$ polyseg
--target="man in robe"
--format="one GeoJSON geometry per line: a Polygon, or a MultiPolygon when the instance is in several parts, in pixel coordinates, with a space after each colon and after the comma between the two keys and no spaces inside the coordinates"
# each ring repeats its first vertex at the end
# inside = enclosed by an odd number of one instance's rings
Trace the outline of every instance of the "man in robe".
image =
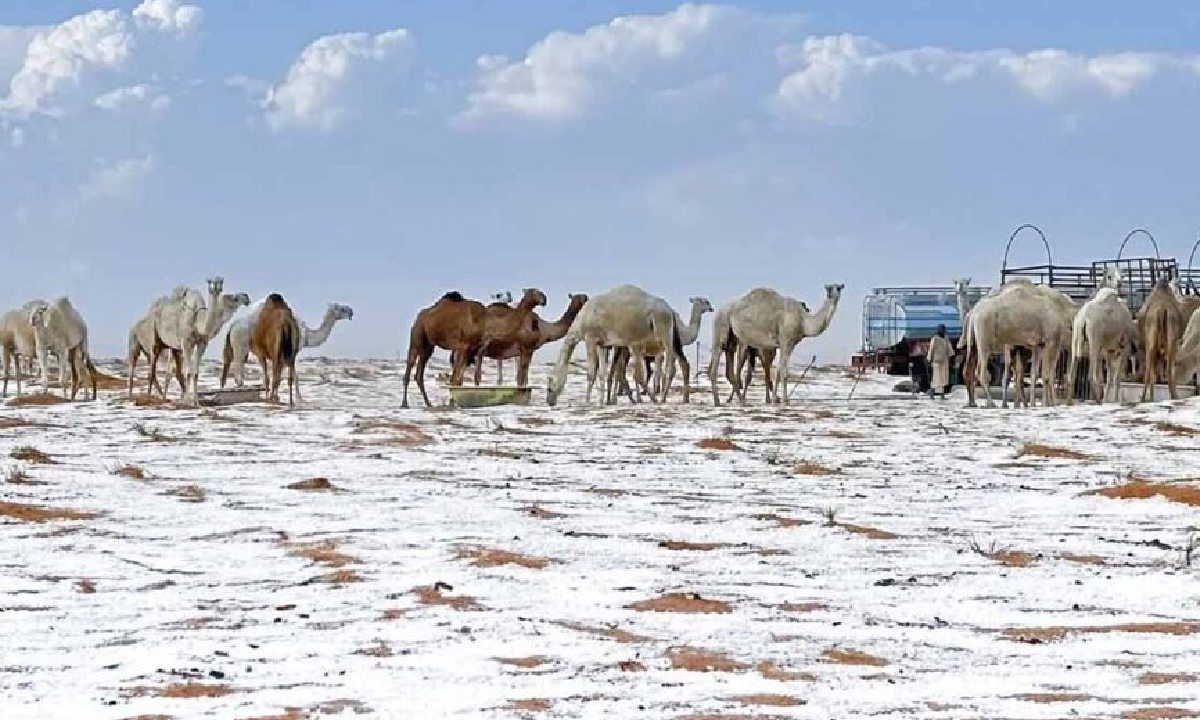
{"type": "Polygon", "coordinates": [[[946,326],[939,324],[936,333],[931,339],[926,358],[929,367],[930,377],[930,398],[939,396],[945,400],[950,384],[950,363],[955,351],[946,337],[946,326]]]}

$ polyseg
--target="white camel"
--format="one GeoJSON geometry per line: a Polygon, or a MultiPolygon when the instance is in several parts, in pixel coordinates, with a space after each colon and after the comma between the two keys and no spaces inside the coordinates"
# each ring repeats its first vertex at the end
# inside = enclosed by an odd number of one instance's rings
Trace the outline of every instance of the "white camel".
{"type": "MultiPolygon", "coordinates": [[[[734,386],[743,405],[746,401],[746,394],[740,378],[742,361],[747,350],[753,348],[761,354],[776,351],[778,362],[772,395],[776,403],[788,404],[788,389],[790,358],[797,344],[804,338],[818,336],[827,329],[836,310],[844,284],[827,284],[825,288],[825,300],[816,313],[809,313],[805,304],[798,300],[784,296],[769,288],[755,288],[734,301],[729,306],[730,330],[737,343],[734,386]]],[[[710,358],[710,379],[716,399],[716,370],[710,358]]]]}
{"type": "Polygon", "coordinates": [[[182,390],[182,398],[186,401],[190,393],[192,402],[198,402],[198,382],[200,366],[208,343],[238,308],[248,305],[251,299],[244,293],[222,295],[224,280],[219,278],[208,279],[209,303],[196,291],[188,288],[178,287],[166,301],[153,308],[155,340],[150,363],[150,375],[155,375],[159,353],[165,349],[179,352],[183,358],[185,386],[182,390]]]}
{"type": "Polygon", "coordinates": [[[43,392],[49,393],[49,372],[46,355],[53,352],[59,359],[59,382],[64,396],[73,400],[77,394],[82,373],[87,373],[91,381],[92,393],[91,399],[96,400],[96,371],[88,351],[88,332],[86,323],[67,297],[63,296],[47,304],[34,306],[29,315],[29,323],[33,329],[38,360],[41,367],[41,376],[43,392]],[[69,395],[66,384],[66,375],[69,367],[71,375],[71,385],[69,395]]]}
{"type": "MultiPolygon", "coordinates": [[[[1184,330],[1176,357],[1174,372],[1175,376],[1175,382],[1180,384],[1185,383],[1200,370],[1200,312],[1194,312],[1190,317],[1184,330]]],[[[1200,388],[1196,388],[1195,394],[1200,394],[1200,388]]]]}
{"type": "Polygon", "coordinates": [[[1138,333],[1131,312],[1113,287],[1102,287],[1080,309],[1073,321],[1070,362],[1067,375],[1067,382],[1073,384],[1079,360],[1087,355],[1091,396],[1097,403],[1104,403],[1111,396],[1114,402],[1120,402],[1120,388],[1130,349],[1138,333]]]}
{"type": "MultiPolygon", "coordinates": [[[[975,360],[974,368],[978,384],[983,386],[989,407],[994,407],[987,376],[987,359],[994,352],[1002,352],[1004,356],[1004,383],[1010,377],[1012,348],[1023,347],[1032,351],[1033,384],[1035,388],[1045,360],[1056,362],[1060,352],[1069,343],[1074,310],[1070,300],[1057,291],[1034,285],[1024,279],[1008,283],[995,294],[982,298],[970,311],[962,345],[975,360]]],[[[1054,404],[1053,381],[1045,382],[1044,404],[1054,404]]],[[[1007,408],[1007,398],[1002,394],[1002,406],[1007,408]]]]}
{"type": "MultiPolygon", "coordinates": [[[[155,300],[147,311],[134,325],[130,330],[128,338],[127,364],[128,370],[128,392],[132,397],[134,386],[134,380],[137,363],[143,354],[149,362],[153,355],[155,344],[155,320],[159,307],[170,300],[172,296],[162,296],[155,300]]],[[[171,376],[169,371],[165,383],[159,384],[156,374],[150,374],[148,380],[147,394],[152,393],[156,387],[164,397],[170,385],[171,376]]],[[[186,387],[183,375],[181,353],[177,350],[170,350],[176,377],[181,387],[186,387]]]]}
{"type": "MultiPolygon", "coordinates": [[[[664,300],[632,285],[620,285],[588,300],[565,335],[556,368],[549,381],[547,393],[548,404],[554,406],[565,385],[571,357],[577,345],[584,341],[587,353],[588,381],[586,399],[588,403],[597,378],[608,378],[608,354],[603,348],[623,346],[629,349],[636,382],[645,387],[645,357],[652,356],[654,365],[655,388],[649,393],[653,402],[665,402],[669,389],[668,379],[674,371],[674,355],[672,347],[675,331],[675,314],[664,300]]],[[[601,393],[601,404],[607,400],[601,393]]]]}
{"type": "MultiPolygon", "coordinates": [[[[231,373],[233,378],[234,386],[240,388],[244,386],[247,362],[251,349],[250,339],[260,312],[265,302],[265,298],[237,313],[230,324],[223,347],[223,359],[220,386],[224,388],[231,373]]],[[[335,324],[339,321],[353,319],[353,311],[351,307],[336,303],[330,303],[319,326],[314,329],[301,321],[302,348],[319,347],[327,341],[335,324]]],[[[299,386],[295,390],[299,398],[299,386]]]]}
{"type": "MultiPolygon", "coordinates": [[[[691,369],[684,350],[698,339],[704,314],[713,310],[711,303],[705,297],[693,297],[688,300],[691,306],[689,320],[685,323],[678,313],[674,313],[675,337],[672,350],[676,361],[682,369],[684,383],[683,392],[683,400],[686,404],[690,399],[691,369]]],[[[627,348],[618,347],[608,376],[606,394],[610,403],[615,402],[616,394],[625,394],[633,400],[633,394],[627,382],[625,375],[629,354],[627,348]]],[[[667,379],[668,385],[673,384],[674,376],[667,379]]],[[[604,348],[603,352],[607,352],[610,348],[604,348]]],[[[647,390],[640,387],[641,392],[647,390]]]]}
{"type": "Polygon", "coordinates": [[[32,360],[37,356],[36,339],[33,327],[30,323],[30,312],[37,307],[48,305],[44,300],[37,299],[27,303],[20,308],[6,313],[0,317],[0,351],[3,355],[3,383],[2,396],[7,397],[11,370],[15,369],[18,396],[22,393],[22,381],[23,377],[21,362],[25,360],[32,374],[32,360]]]}

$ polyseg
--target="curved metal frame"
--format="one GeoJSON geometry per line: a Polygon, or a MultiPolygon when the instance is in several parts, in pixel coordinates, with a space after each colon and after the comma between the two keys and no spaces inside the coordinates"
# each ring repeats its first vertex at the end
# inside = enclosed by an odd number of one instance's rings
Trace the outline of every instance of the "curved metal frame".
{"type": "Polygon", "coordinates": [[[1042,230],[1035,225],[1030,223],[1025,223],[1015,229],[1008,240],[1005,250],[1002,266],[1002,276],[1008,268],[1008,260],[1011,247],[1018,234],[1025,229],[1030,229],[1036,232],[1040,237],[1046,252],[1048,267],[1053,265],[1050,246],[1046,237],[1042,230]]]}
{"type": "Polygon", "coordinates": [[[1135,228],[1126,235],[1119,249],[1117,256],[1117,260],[1121,260],[1123,251],[1129,240],[1136,234],[1140,233],[1146,236],[1152,244],[1155,252],[1155,259],[1161,260],[1160,250],[1156,240],[1152,234],[1143,228],[1135,228]]]}
{"type": "Polygon", "coordinates": [[[1196,254],[1197,249],[1200,248],[1200,238],[1199,236],[1193,245],[1190,252],[1187,265],[1188,271],[1188,287],[1193,290],[1195,294],[1197,290],[1196,287],[1192,281],[1193,260],[1196,254]]]}

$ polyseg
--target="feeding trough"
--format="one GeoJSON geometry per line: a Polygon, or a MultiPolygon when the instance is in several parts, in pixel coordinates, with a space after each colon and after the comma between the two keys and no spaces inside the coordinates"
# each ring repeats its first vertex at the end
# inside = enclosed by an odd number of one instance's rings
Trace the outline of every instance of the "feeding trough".
{"type": "Polygon", "coordinates": [[[461,385],[447,387],[451,397],[451,404],[459,408],[474,408],[504,405],[528,405],[531,399],[533,387],[529,386],[488,386],[461,385]]]}
{"type": "Polygon", "coordinates": [[[198,395],[198,402],[200,406],[224,406],[243,403],[260,401],[265,394],[265,388],[261,386],[248,386],[248,387],[202,391],[198,395]]]}

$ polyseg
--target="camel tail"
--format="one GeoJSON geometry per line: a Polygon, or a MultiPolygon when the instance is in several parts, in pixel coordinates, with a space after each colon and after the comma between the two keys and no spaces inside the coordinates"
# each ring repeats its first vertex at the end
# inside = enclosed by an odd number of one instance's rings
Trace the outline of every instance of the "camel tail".
{"type": "Polygon", "coordinates": [[[283,362],[290,363],[294,361],[299,351],[300,334],[298,331],[298,326],[293,322],[286,322],[281,325],[278,353],[280,358],[283,362]]]}
{"type": "Polygon", "coordinates": [[[220,381],[221,388],[225,388],[230,368],[233,358],[233,350],[231,342],[231,338],[232,330],[225,336],[222,353],[222,369],[220,381]]]}

